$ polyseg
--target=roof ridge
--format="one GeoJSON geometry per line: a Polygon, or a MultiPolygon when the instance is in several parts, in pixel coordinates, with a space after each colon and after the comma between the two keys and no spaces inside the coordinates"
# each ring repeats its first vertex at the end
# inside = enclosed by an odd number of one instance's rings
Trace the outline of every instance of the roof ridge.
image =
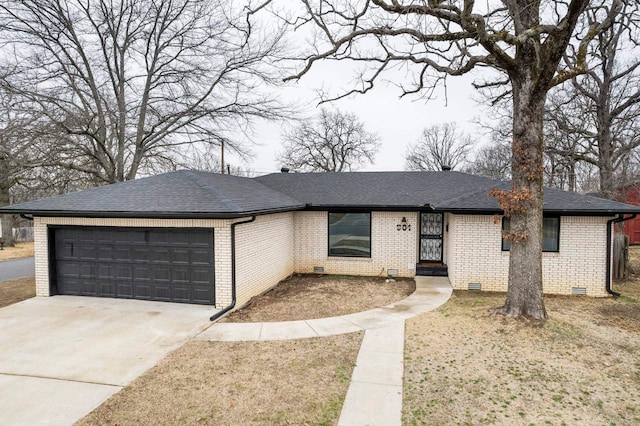
{"type": "Polygon", "coordinates": [[[476,189],[459,195],[455,197],[446,199],[432,206],[437,207],[444,204],[453,202],[460,199],[465,198],[477,193],[488,190],[492,185],[497,186],[501,184],[507,184],[509,182],[496,180],[488,178],[481,176],[473,175],[479,177],[480,177],[486,180],[486,185],[476,189]]]}
{"type": "MultiPolygon", "coordinates": [[[[218,200],[224,204],[228,208],[232,208],[237,211],[242,209],[235,203],[214,188],[201,182],[195,170],[185,169],[184,171],[188,178],[193,182],[199,187],[210,194],[214,196],[218,200]]],[[[200,173],[215,174],[210,172],[197,172],[200,173]]]]}

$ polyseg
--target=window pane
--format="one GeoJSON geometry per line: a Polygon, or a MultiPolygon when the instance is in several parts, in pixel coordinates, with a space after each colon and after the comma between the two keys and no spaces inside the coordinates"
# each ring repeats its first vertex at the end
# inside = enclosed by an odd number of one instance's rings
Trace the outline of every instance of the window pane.
{"type": "Polygon", "coordinates": [[[555,217],[551,218],[543,218],[543,251],[552,251],[554,252],[559,250],[559,218],[555,217]]]}
{"type": "MultiPolygon", "coordinates": [[[[547,218],[543,218],[543,245],[542,250],[545,252],[555,252],[559,251],[559,217],[549,217],[547,218]]],[[[502,230],[507,233],[510,232],[510,219],[503,216],[502,226],[502,230]]],[[[505,242],[503,239],[502,244],[502,251],[510,251],[510,242],[505,242]]]]}
{"type": "Polygon", "coordinates": [[[370,246],[370,213],[329,213],[329,256],[336,256],[359,257],[370,257],[371,253],[370,246]]]}

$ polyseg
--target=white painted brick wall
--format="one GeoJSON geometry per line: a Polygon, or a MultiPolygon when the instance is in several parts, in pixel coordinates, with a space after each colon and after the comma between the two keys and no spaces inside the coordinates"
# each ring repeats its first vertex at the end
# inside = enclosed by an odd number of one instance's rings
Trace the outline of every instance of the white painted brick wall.
{"type": "MultiPolygon", "coordinates": [[[[602,297],[607,295],[605,288],[606,264],[606,217],[586,217],[562,216],[560,226],[560,249],[558,253],[543,252],[543,287],[546,294],[571,294],[572,287],[586,287],[589,296],[602,297]]],[[[469,283],[480,283],[483,290],[494,291],[506,291],[508,282],[509,252],[501,252],[501,218],[490,215],[448,215],[449,231],[445,245],[448,256],[449,279],[455,289],[467,289],[469,283]]]]}
{"type": "Polygon", "coordinates": [[[238,225],[236,229],[236,306],[240,307],[247,303],[251,298],[269,289],[294,272],[293,252],[294,226],[293,212],[285,213],[257,216],[256,221],[251,223],[238,225]]]}
{"type": "Polygon", "coordinates": [[[373,276],[379,275],[386,276],[388,269],[397,269],[400,277],[411,277],[415,275],[415,265],[417,257],[418,223],[418,212],[372,212],[371,219],[371,258],[334,257],[328,255],[328,213],[324,211],[304,211],[294,213],[294,268],[297,273],[312,273],[314,266],[324,267],[324,272],[330,274],[356,275],[373,276]],[[407,225],[410,225],[411,231],[397,231],[397,225],[401,223],[403,217],[407,219],[407,225]]]}

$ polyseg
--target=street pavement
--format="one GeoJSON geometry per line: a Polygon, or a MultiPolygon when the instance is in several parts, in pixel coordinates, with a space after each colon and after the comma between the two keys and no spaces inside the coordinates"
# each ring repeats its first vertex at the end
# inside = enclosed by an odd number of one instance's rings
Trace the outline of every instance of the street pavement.
{"type": "Polygon", "coordinates": [[[35,266],[34,257],[28,257],[28,258],[0,261],[0,283],[2,282],[14,280],[25,277],[35,276],[35,266]]]}

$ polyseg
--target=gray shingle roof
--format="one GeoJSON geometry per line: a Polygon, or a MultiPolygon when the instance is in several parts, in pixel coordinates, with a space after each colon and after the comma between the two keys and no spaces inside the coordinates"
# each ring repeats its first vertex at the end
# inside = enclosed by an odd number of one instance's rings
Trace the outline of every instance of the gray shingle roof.
{"type": "MultiPolygon", "coordinates": [[[[237,217],[249,214],[261,214],[307,208],[316,209],[347,208],[411,210],[432,209],[437,211],[499,213],[500,209],[495,198],[489,198],[488,194],[491,188],[509,189],[510,184],[460,172],[367,172],[345,173],[280,173],[263,176],[254,179],[210,173],[184,170],[0,208],[0,213],[26,213],[38,216],[140,217],[237,217]]],[[[545,188],[544,209],[549,212],[584,214],[640,213],[640,207],[589,196],[549,188],[545,188]]]]}
{"type": "Polygon", "coordinates": [[[36,215],[65,215],[70,214],[88,216],[151,217],[234,217],[254,213],[264,213],[302,208],[303,204],[281,193],[266,187],[254,179],[211,173],[183,170],[66,194],[1,208],[6,212],[30,213],[36,215]]]}
{"type": "MultiPolygon", "coordinates": [[[[395,208],[423,208],[427,206],[439,211],[480,212],[502,212],[495,199],[487,195],[492,188],[510,189],[510,182],[503,182],[456,171],[428,171],[426,172],[368,172],[346,173],[279,173],[258,177],[257,180],[269,187],[306,203],[312,208],[332,207],[395,208]]],[[[576,193],[549,188],[545,188],[544,199],[544,210],[550,212],[570,212],[577,214],[640,213],[639,207],[576,193]]]]}

